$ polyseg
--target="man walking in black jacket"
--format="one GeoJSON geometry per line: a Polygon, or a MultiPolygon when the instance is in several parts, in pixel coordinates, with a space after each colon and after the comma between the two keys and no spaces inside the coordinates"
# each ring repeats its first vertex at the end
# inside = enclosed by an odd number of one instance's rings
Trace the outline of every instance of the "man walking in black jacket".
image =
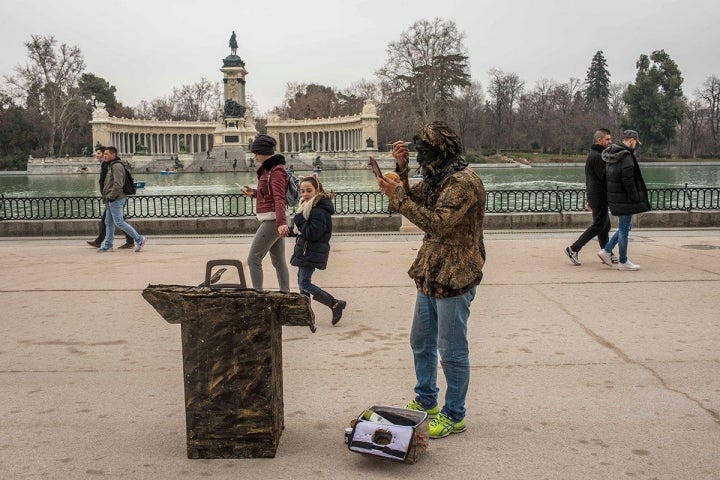
{"type": "Polygon", "coordinates": [[[622,140],[620,144],[613,144],[602,152],[602,158],[606,165],[607,199],[611,214],[618,217],[618,230],[598,254],[603,263],[609,266],[613,266],[610,261],[610,253],[616,244],[619,248],[619,262],[617,266],[618,270],[633,271],[639,270],[640,266],[633,263],[628,259],[627,253],[628,249],[629,233],[632,227],[632,216],[650,210],[647,188],[641,173],[635,153],[635,149],[641,144],[637,131],[632,130],[625,130],[622,135],[622,140]]]}
{"type": "MultiPolygon", "coordinates": [[[[609,233],[611,226],[608,212],[605,164],[601,155],[602,151],[612,143],[611,132],[601,127],[594,133],[594,142],[585,164],[585,171],[587,202],[586,209],[592,212],[593,222],[571,246],[565,248],[565,252],[573,264],[577,265],[581,264],[578,257],[580,251],[593,237],[597,237],[601,247],[605,247],[609,239],[609,233]]],[[[612,262],[617,264],[617,257],[611,253],[612,262]]]]}

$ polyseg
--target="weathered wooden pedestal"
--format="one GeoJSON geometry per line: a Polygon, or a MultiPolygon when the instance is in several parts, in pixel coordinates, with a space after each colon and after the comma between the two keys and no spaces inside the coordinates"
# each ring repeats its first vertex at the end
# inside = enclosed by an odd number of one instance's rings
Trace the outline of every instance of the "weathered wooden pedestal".
{"type": "Polygon", "coordinates": [[[274,458],[284,424],[282,373],[282,325],[307,326],[314,332],[314,317],[308,297],[294,293],[264,292],[242,288],[214,288],[171,285],[149,285],[143,292],[143,296],[167,322],[181,325],[185,397],[188,458],[274,458]]]}

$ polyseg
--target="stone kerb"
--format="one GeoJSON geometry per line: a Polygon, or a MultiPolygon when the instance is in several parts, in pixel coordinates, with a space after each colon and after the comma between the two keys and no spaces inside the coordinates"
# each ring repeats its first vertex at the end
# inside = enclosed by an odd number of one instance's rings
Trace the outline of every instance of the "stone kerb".
{"type": "MultiPolygon", "coordinates": [[[[163,219],[131,218],[130,223],[140,231],[152,235],[225,235],[254,234],[258,225],[255,217],[229,217],[227,218],[175,218],[163,219]]],[[[485,214],[485,229],[490,230],[520,230],[547,229],[584,230],[592,221],[591,214],[586,212],[565,213],[535,213],[485,214]]],[[[97,232],[98,220],[94,219],[80,220],[0,220],[0,237],[85,236],[95,236],[97,232]]],[[[720,209],[692,212],[679,211],[665,212],[650,212],[634,217],[634,228],[662,229],[703,228],[720,228],[720,209]]],[[[336,215],[333,220],[335,233],[388,232],[419,233],[419,229],[400,215],[336,215]]],[[[617,221],[613,218],[613,228],[617,228],[617,221]]]]}

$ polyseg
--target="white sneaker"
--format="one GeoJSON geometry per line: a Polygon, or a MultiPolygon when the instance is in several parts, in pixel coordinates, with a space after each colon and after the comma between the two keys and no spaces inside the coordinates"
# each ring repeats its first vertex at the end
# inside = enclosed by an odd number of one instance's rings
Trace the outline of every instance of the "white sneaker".
{"type": "Polygon", "coordinates": [[[613,265],[612,261],[611,254],[606,251],[605,249],[601,249],[597,254],[601,261],[608,266],[612,267],[613,265]]]}
{"type": "Polygon", "coordinates": [[[630,261],[628,260],[624,263],[619,263],[618,266],[618,270],[631,271],[635,271],[640,269],[640,266],[634,264],[630,261]]]}

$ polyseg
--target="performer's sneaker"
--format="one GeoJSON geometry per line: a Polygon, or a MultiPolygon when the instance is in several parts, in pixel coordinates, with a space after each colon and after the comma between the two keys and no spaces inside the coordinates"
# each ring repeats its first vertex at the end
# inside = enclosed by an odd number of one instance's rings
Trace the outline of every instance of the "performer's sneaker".
{"type": "Polygon", "coordinates": [[[429,438],[434,439],[443,438],[453,433],[460,433],[466,431],[466,425],[465,418],[457,422],[441,412],[429,423],[429,438]]]}
{"type": "Polygon", "coordinates": [[[437,405],[431,408],[427,409],[416,399],[414,399],[405,406],[406,409],[421,411],[427,413],[429,418],[433,418],[440,413],[440,407],[437,405]]]}

